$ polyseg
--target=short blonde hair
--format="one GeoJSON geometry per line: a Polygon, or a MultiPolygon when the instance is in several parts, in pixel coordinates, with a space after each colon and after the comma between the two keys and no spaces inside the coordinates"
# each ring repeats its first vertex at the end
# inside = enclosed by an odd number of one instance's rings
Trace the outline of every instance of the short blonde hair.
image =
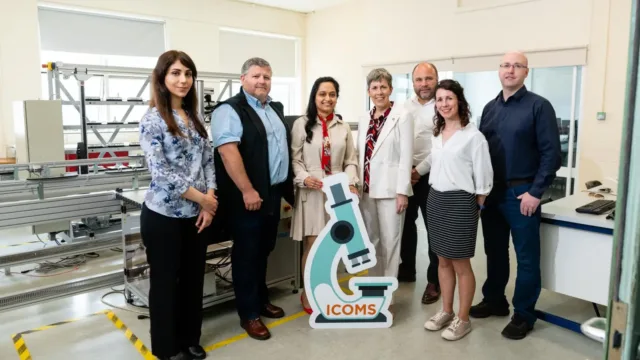
{"type": "Polygon", "coordinates": [[[366,80],[367,82],[367,88],[369,88],[372,82],[377,81],[385,80],[388,84],[390,86],[392,86],[392,76],[386,69],[382,68],[378,68],[371,70],[367,76],[366,80]]]}

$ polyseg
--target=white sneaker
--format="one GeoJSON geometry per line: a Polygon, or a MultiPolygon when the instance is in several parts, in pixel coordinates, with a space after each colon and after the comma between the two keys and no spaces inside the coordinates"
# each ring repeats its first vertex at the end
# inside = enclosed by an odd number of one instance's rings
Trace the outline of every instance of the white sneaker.
{"type": "Polygon", "coordinates": [[[466,322],[457,317],[453,321],[446,330],[442,332],[442,337],[447,340],[453,341],[461,339],[471,331],[471,326],[470,322],[466,322]]]}
{"type": "Polygon", "coordinates": [[[454,313],[449,314],[441,310],[436,314],[429,319],[424,325],[425,329],[432,331],[436,331],[440,330],[446,326],[454,319],[455,315],[454,313]]]}

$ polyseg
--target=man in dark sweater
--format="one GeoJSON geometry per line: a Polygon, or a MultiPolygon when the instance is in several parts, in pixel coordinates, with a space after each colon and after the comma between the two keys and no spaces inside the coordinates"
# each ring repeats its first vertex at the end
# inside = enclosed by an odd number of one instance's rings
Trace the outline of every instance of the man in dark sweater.
{"type": "Polygon", "coordinates": [[[518,270],[513,300],[514,314],[510,322],[503,330],[502,335],[511,339],[523,339],[532,328],[536,320],[535,308],[541,289],[540,256],[540,226],[541,218],[540,201],[544,192],[551,184],[561,164],[561,151],[555,111],[548,100],[528,90],[524,85],[528,72],[528,60],[522,53],[512,52],[504,55],[500,64],[499,75],[503,90],[484,107],[479,128],[488,141],[494,174],[494,185],[481,214],[485,251],[487,258],[487,279],[482,288],[484,298],[480,304],[471,307],[470,316],[478,318],[509,315],[509,304],[505,296],[505,288],[509,279],[509,236],[512,236],[518,264],[518,270]]]}
{"type": "Polygon", "coordinates": [[[282,198],[293,205],[293,175],[290,158],[290,131],[284,120],[283,105],[270,99],[272,69],[268,62],[259,58],[251,58],[244,63],[241,70],[241,89],[238,94],[216,106],[212,115],[211,132],[214,148],[214,159],[218,189],[219,207],[218,216],[223,216],[221,222],[233,239],[232,262],[232,277],[238,313],[243,327],[250,337],[261,340],[270,339],[270,332],[261,320],[261,316],[269,318],[282,318],[285,311],[269,302],[266,280],[268,255],[275,248],[282,198]]]}

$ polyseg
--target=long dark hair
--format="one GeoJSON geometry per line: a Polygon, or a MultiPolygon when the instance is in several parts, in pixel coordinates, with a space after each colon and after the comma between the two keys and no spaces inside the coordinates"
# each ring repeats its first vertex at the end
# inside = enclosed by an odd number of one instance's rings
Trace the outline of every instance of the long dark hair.
{"type": "MultiPolygon", "coordinates": [[[[471,116],[470,107],[464,95],[464,89],[456,80],[446,79],[439,82],[435,90],[437,95],[437,90],[440,89],[448,90],[454,93],[458,101],[458,112],[462,127],[468,126],[471,116]]],[[[437,136],[441,133],[445,126],[445,120],[439,113],[436,108],[434,119],[434,124],[433,135],[437,136]]],[[[437,97],[436,99],[436,105],[437,103],[437,97]]]]}
{"type": "Polygon", "coordinates": [[[334,78],[330,77],[319,77],[314,83],[312,87],[307,108],[306,113],[307,118],[307,122],[305,125],[306,137],[306,141],[310,143],[313,136],[312,128],[318,123],[317,118],[318,112],[316,104],[316,96],[319,90],[320,85],[325,82],[330,82],[334,85],[336,92],[336,97],[339,97],[339,84],[334,78]]]}
{"type": "Polygon", "coordinates": [[[197,75],[197,69],[192,59],[185,53],[181,51],[171,50],[162,54],[158,59],[156,66],[153,71],[151,83],[152,93],[150,107],[156,107],[161,116],[167,125],[169,132],[175,136],[184,136],[180,130],[174,118],[171,103],[171,94],[165,84],[165,80],[167,73],[172,65],[178,60],[192,72],[193,82],[192,87],[184,98],[182,107],[187,113],[194,125],[197,132],[204,138],[208,137],[207,132],[203,125],[200,121],[198,115],[198,101],[195,86],[197,75]]]}

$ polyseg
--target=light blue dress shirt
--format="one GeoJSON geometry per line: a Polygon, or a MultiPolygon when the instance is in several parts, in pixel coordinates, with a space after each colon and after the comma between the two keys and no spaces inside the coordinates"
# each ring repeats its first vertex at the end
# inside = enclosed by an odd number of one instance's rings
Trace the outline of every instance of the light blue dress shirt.
{"type": "MultiPolygon", "coordinates": [[[[271,186],[283,182],[288,178],[289,158],[288,147],[285,126],[278,116],[274,109],[268,104],[272,101],[269,97],[264,108],[258,99],[245,92],[244,93],[248,103],[261,119],[266,131],[268,146],[268,154],[271,186]]],[[[234,142],[240,142],[242,137],[243,127],[239,116],[229,104],[223,104],[214,111],[212,115],[211,128],[211,135],[214,147],[218,147],[227,143],[234,142]]]]}
{"type": "Polygon", "coordinates": [[[175,136],[170,133],[166,124],[155,107],[148,110],[141,120],[139,128],[140,146],[144,152],[152,179],[145,196],[145,205],[151,210],[167,217],[180,218],[189,218],[198,216],[200,211],[200,205],[181,196],[191,186],[204,194],[210,189],[216,189],[216,181],[212,148],[209,139],[202,138],[196,130],[192,120],[186,126],[176,111],[173,111],[173,116],[180,130],[186,137],[175,136]]]}

